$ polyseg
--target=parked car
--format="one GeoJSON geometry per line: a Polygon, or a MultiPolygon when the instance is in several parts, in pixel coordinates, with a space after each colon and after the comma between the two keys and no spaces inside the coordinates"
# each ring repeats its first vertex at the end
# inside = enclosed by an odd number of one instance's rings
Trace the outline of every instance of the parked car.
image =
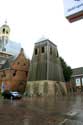
{"type": "Polygon", "coordinates": [[[4,99],[21,99],[22,97],[22,96],[19,92],[15,91],[4,91],[2,95],[3,95],[4,99]]]}

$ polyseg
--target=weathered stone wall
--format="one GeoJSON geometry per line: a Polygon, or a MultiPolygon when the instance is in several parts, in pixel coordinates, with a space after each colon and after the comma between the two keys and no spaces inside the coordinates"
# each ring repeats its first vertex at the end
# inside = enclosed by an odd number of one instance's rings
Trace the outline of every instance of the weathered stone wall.
{"type": "Polygon", "coordinates": [[[43,80],[60,81],[64,81],[63,70],[61,66],[60,60],[59,58],[57,46],[50,41],[49,40],[45,40],[35,44],[34,52],[33,55],[30,67],[29,74],[29,81],[36,81],[43,80]]]}
{"type": "Polygon", "coordinates": [[[28,81],[27,83],[26,90],[25,91],[26,95],[31,96],[44,96],[59,95],[66,95],[67,93],[66,87],[64,82],[50,81],[44,80],[46,81],[28,81]]]}

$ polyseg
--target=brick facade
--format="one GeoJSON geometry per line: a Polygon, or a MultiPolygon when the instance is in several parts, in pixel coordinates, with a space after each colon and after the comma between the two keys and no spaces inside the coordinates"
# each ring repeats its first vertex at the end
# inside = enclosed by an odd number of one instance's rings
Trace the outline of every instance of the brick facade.
{"type": "Polygon", "coordinates": [[[26,82],[28,79],[28,74],[30,62],[28,58],[27,60],[26,57],[25,57],[23,49],[21,49],[20,53],[15,59],[8,62],[9,66],[8,69],[7,67],[6,69],[4,64],[4,69],[3,67],[0,71],[0,85],[1,85],[3,81],[5,84],[5,89],[8,90],[17,90],[23,92],[24,92],[26,84],[26,82]]]}

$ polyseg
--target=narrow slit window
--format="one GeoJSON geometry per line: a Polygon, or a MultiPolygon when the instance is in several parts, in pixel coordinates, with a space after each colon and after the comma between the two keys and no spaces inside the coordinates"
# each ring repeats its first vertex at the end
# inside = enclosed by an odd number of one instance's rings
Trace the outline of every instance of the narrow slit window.
{"type": "Polygon", "coordinates": [[[46,52],[45,51],[45,48],[43,46],[41,49],[42,53],[46,52]]]}
{"type": "Polygon", "coordinates": [[[58,51],[57,53],[57,57],[59,57],[58,51]]]}
{"type": "Polygon", "coordinates": [[[37,47],[35,50],[35,55],[39,54],[38,53],[37,47]]]}

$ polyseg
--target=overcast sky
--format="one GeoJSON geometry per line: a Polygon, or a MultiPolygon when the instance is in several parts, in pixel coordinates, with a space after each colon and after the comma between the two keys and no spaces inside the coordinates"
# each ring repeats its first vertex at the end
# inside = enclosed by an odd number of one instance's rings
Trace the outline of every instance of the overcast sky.
{"type": "Polygon", "coordinates": [[[48,38],[57,45],[59,53],[59,55],[63,57],[67,64],[71,66],[73,68],[78,67],[82,67],[83,65],[83,55],[82,57],[83,51],[83,20],[78,21],[73,23],[70,23],[65,19],[64,14],[63,0],[0,0],[0,24],[1,26],[4,22],[6,18],[8,23],[8,24],[10,27],[11,28],[10,39],[17,42],[20,42],[25,51],[26,54],[30,59],[32,56],[34,44],[34,43],[38,41],[42,36],[48,38]]]}

